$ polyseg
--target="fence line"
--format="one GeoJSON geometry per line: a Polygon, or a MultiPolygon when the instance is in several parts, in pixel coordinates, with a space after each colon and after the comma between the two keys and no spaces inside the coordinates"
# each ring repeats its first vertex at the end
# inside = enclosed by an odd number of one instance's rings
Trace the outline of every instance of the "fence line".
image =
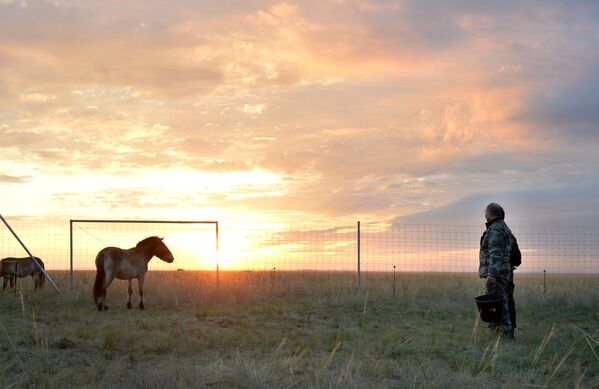
{"type": "MultiPolygon", "coordinates": [[[[219,265],[221,271],[318,271],[355,273],[358,288],[360,284],[360,273],[387,272],[476,272],[478,268],[478,252],[480,238],[485,226],[396,224],[362,222],[358,230],[358,224],[338,226],[330,225],[299,224],[286,228],[263,225],[239,226],[225,222],[220,223],[219,265]],[[358,274],[358,255],[360,270],[358,274]]],[[[176,259],[172,265],[155,259],[150,264],[150,270],[199,270],[214,271],[216,265],[214,252],[215,242],[214,227],[186,224],[164,225],[150,222],[137,224],[96,223],[74,227],[73,271],[95,270],[94,262],[97,252],[108,244],[121,247],[132,247],[140,240],[151,235],[164,236],[176,259]]],[[[567,227],[563,226],[525,227],[511,226],[517,238],[524,258],[519,273],[572,273],[599,274],[599,227],[567,227]]],[[[8,220],[35,255],[43,259],[49,271],[69,269],[69,220],[56,220],[23,218],[14,220],[8,220]]],[[[0,257],[24,256],[22,249],[8,231],[0,229],[0,257]]]]}

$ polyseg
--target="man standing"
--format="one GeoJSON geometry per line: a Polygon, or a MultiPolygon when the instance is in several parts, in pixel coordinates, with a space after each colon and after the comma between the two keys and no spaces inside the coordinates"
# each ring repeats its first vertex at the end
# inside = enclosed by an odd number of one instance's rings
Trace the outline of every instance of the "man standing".
{"type": "Polygon", "coordinates": [[[487,206],[485,211],[486,225],[487,229],[481,238],[479,258],[480,262],[479,272],[479,276],[486,279],[487,294],[501,294],[503,301],[503,314],[500,322],[497,323],[497,328],[503,336],[509,339],[513,339],[513,329],[510,319],[508,303],[508,286],[511,282],[512,272],[510,261],[510,257],[512,241],[512,233],[504,221],[505,214],[503,208],[498,204],[492,203],[487,206]]]}

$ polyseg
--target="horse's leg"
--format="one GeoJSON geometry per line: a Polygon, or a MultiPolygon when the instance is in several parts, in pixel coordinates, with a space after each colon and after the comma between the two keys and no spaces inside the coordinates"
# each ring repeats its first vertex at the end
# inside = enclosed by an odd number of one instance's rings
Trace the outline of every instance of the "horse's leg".
{"type": "Polygon", "coordinates": [[[112,282],[114,279],[114,277],[111,273],[108,278],[104,289],[104,310],[108,310],[108,307],[106,303],[107,297],[107,290],[109,286],[112,282]]]}
{"type": "Polygon", "coordinates": [[[3,293],[6,293],[7,286],[9,281],[9,277],[8,279],[5,275],[3,278],[3,293]]]}
{"type": "Polygon", "coordinates": [[[131,304],[132,286],[132,279],[129,279],[128,282],[128,293],[127,304],[127,308],[130,309],[132,308],[131,304]]]}
{"type": "Polygon", "coordinates": [[[17,288],[18,274],[18,263],[19,262],[15,263],[15,272],[14,277],[12,277],[13,282],[11,282],[11,287],[15,286],[14,287],[14,294],[16,295],[17,288]]]}
{"type": "Polygon", "coordinates": [[[144,310],[143,295],[143,288],[144,276],[146,275],[142,275],[137,277],[138,281],[138,286],[139,296],[140,300],[139,307],[141,310],[144,310]]]}
{"type": "Polygon", "coordinates": [[[107,295],[107,290],[109,286],[112,282],[114,278],[114,275],[109,270],[105,275],[103,293],[99,300],[101,300],[100,301],[98,305],[98,310],[102,310],[102,307],[104,310],[108,310],[108,306],[106,305],[107,295]]]}

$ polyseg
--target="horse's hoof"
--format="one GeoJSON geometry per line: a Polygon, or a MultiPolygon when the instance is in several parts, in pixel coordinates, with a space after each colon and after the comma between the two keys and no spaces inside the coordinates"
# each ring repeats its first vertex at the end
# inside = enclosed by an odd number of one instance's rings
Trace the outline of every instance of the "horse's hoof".
{"type": "Polygon", "coordinates": [[[131,303],[127,303],[127,309],[131,309],[132,307],[131,303]]]}
{"type": "Polygon", "coordinates": [[[99,303],[97,306],[98,311],[102,311],[103,310],[103,306],[102,303],[99,303]]]}
{"type": "Polygon", "coordinates": [[[104,310],[108,310],[108,306],[106,305],[104,305],[104,310]]]}
{"type": "Polygon", "coordinates": [[[143,303],[140,303],[139,308],[142,310],[144,310],[144,307],[143,303]]]}

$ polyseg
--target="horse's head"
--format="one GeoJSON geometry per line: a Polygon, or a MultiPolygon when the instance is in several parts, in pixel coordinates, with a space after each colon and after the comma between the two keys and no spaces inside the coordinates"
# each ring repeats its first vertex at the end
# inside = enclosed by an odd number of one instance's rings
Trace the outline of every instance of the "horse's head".
{"type": "Polygon", "coordinates": [[[154,255],[166,262],[168,263],[172,263],[174,261],[174,257],[168,247],[164,244],[163,239],[165,238],[159,238],[154,253],[154,255]]]}
{"type": "Polygon", "coordinates": [[[174,256],[168,248],[163,241],[164,238],[160,238],[156,236],[152,236],[145,239],[139,242],[136,247],[141,248],[147,253],[149,254],[148,261],[152,256],[156,256],[162,260],[168,263],[172,263],[174,260],[174,256]]]}

